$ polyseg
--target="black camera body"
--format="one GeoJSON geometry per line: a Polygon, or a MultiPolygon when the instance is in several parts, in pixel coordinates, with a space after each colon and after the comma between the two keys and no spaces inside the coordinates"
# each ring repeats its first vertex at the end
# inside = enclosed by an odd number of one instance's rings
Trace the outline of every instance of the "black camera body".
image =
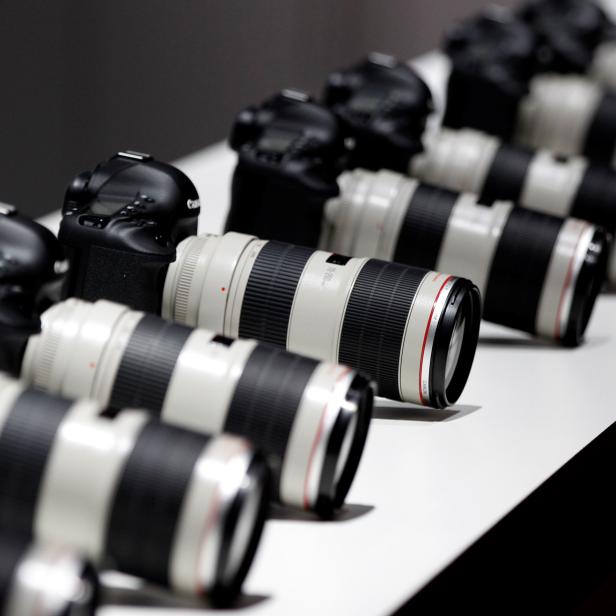
{"type": "Polygon", "coordinates": [[[386,168],[406,173],[409,160],[423,149],[421,139],[428,118],[434,109],[432,95],[427,85],[409,66],[390,56],[373,53],[365,60],[345,70],[336,71],[329,76],[323,95],[324,102],[339,118],[343,127],[352,138],[352,145],[348,157],[348,167],[361,167],[372,170],[386,168]]]}
{"type": "Polygon", "coordinates": [[[301,93],[284,91],[260,105],[248,107],[237,116],[230,139],[230,146],[238,152],[238,162],[233,176],[231,208],[226,223],[226,230],[252,234],[268,239],[279,240],[310,246],[318,245],[324,206],[327,200],[339,194],[337,178],[342,170],[341,161],[345,153],[344,135],[334,115],[301,93]],[[293,220],[294,224],[288,225],[287,220],[293,220]]]}
{"type": "Polygon", "coordinates": [[[347,134],[352,136],[352,146],[346,161],[350,169],[360,167],[375,171],[385,168],[406,173],[410,159],[423,151],[422,138],[428,118],[434,109],[432,95],[427,85],[410,66],[390,56],[371,54],[366,60],[348,69],[335,72],[328,77],[323,96],[324,102],[338,117],[347,134]]]}
{"type": "Polygon", "coordinates": [[[529,82],[538,69],[536,52],[538,40],[528,25],[507,10],[491,9],[462,22],[449,31],[443,48],[451,60],[451,69],[447,90],[447,103],[442,123],[455,129],[469,126],[510,141],[513,136],[517,120],[519,106],[523,98],[529,94],[529,82]]]}
{"type": "Polygon", "coordinates": [[[48,306],[43,292],[45,286],[57,279],[56,264],[63,259],[63,252],[60,244],[54,235],[48,229],[26,217],[20,215],[13,207],[2,205],[0,209],[0,369],[17,375],[20,369],[22,356],[29,336],[40,331],[40,313],[48,306]]]}
{"type": "Polygon", "coordinates": [[[69,264],[63,291],[64,298],[73,296],[92,301],[103,298],[123,303],[135,309],[159,313],[165,276],[169,264],[175,260],[177,244],[188,236],[196,234],[200,205],[196,189],[187,176],[173,166],[155,160],[149,155],[129,151],[120,153],[99,165],[91,172],[85,172],[77,176],[68,187],[62,211],[59,239],[66,248],[69,264]]]}
{"type": "Polygon", "coordinates": [[[451,72],[448,83],[447,106],[443,123],[453,128],[469,126],[509,141],[513,137],[520,101],[530,93],[529,85],[532,78],[539,73],[584,73],[589,66],[597,46],[608,36],[611,26],[605,13],[597,4],[583,0],[531,0],[515,12],[495,6],[454,26],[445,37],[444,49],[451,61],[451,72]]]}
{"type": "Polygon", "coordinates": [[[563,73],[584,73],[592,62],[594,53],[599,45],[614,36],[613,27],[605,12],[598,3],[585,0],[529,0],[518,12],[518,16],[531,27],[536,37],[538,60],[543,69],[563,73]]]}

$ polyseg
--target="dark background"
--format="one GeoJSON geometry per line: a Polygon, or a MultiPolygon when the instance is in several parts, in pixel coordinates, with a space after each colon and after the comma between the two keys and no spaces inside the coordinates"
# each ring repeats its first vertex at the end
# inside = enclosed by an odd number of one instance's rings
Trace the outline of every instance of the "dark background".
{"type": "Polygon", "coordinates": [[[436,46],[444,28],[457,18],[487,4],[487,0],[252,0],[104,0],[0,0],[0,200],[18,205],[26,214],[38,215],[60,207],[66,183],[77,173],[125,147],[149,152],[164,160],[172,160],[225,137],[234,114],[244,105],[257,101],[285,86],[317,92],[328,72],[352,62],[372,49],[407,58],[436,46]]]}

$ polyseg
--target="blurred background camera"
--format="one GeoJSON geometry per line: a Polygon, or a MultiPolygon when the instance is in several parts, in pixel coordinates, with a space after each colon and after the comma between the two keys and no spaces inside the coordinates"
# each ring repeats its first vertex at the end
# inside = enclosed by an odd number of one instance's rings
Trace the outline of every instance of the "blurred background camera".
{"type": "MultiPolygon", "coordinates": [[[[594,161],[613,166],[616,162],[616,95],[588,77],[576,73],[575,61],[567,62],[567,55],[557,46],[555,50],[541,33],[515,13],[501,8],[494,8],[452,27],[446,38],[444,48],[451,61],[451,72],[448,79],[446,108],[443,123],[453,128],[472,127],[533,148],[548,148],[562,155],[583,155],[594,161]]],[[[557,20],[549,25],[566,39],[566,33],[557,20]]],[[[576,58],[574,46],[565,44],[562,48],[576,58]]]]}

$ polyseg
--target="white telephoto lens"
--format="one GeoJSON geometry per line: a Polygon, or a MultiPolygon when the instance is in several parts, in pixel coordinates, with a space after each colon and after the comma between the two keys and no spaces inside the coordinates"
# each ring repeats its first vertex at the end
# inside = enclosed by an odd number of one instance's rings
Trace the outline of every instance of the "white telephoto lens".
{"type": "Polygon", "coordinates": [[[616,166],[616,96],[586,77],[571,75],[540,74],[530,82],[530,93],[520,104],[514,141],[532,148],[547,148],[561,155],[572,156],[583,155],[592,160],[616,166]]]}
{"type": "Polygon", "coordinates": [[[89,563],[77,553],[59,544],[30,543],[25,539],[12,535],[0,536],[0,615],[5,616],[94,616],[97,605],[99,583],[97,574],[89,563]]]}
{"type": "Polygon", "coordinates": [[[163,424],[150,418],[145,411],[122,411],[114,416],[103,415],[101,406],[93,401],[71,401],[29,388],[2,376],[0,408],[0,473],[7,478],[0,500],[4,526],[15,533],[31,536],[43,543],[58,543],[80,552],[96,563],[112,561],[116,569],[187,594],[208,594],[222,603],[236,595],[253,557],[263,528],[267,499],[267,466],[243,438],[225,435],[209,437],[163,424]]]}
{"type": "Polygon", "coordinates": [[[469,129],[459,130],[443,129],[426,138],[425,151],[411,160],[409,174],[419,180],[456,191],[473,193],[479,196],[480,202],[489,204],[495,200],[511,200],[524,207],[556,216],[570,216],[575,205],[585,205],[576,203],[588,165],[587,161],[580,157],[560,158],[547,150],[527,150],[503,143],[495,137],[469,129]]]}
{"type": "Polygon", "coordinates": [[[247,340],[236,340],[202,329],[195,329],[103,300],[93,303],[70,298],[43,313],[41,333],[29,339],[22,366],[22,378],[42,390],[74,398],[84,397],[97,399],[105,408],[146,408],[166,422],[197,431],[212,434],[226,432],[246,437],[266,455],[274,474],[274,493],[283,503],[328,514],[343,503],[358,466],[365,442],[373,405],[372,384],[354,370],[334,363],[321,362],[247,340]],[[342,464],[343,471],[339,477],[331,469],[342,464]],[[349,437],[352,443],[348,453],[343,446],[349,437]]]}
{"type": "Polygon", "coordinates": [[[409,167],[409,175],[422,181],[460,192],[481,193],[501,144],[499,138],[470,129],[456,130],[444,128],[427,133],[424,139],[424,151],[411,159],[409,167]]]}
{"type": "Polygon", "coordinates": [[[497,323],[571,344],[579,343],[604,277],[607,248],[605,233],[593,225],[574,219],[563,219],[516,207],[507,202],[497,202],[491,207],[479,204],[475,195],[437,188],[389,171],[371,172],[357,170],[343,174],[340,180],[341,195],[327,205],[323,239],[330,249],[344,248],[354,254],[389,259],[468,277],[478,286],[484,297],[484,317],[497,323]]]}
{"type": "MultiPolygon", "coordinates": [[[[467,281],[435,272],[367,259],[349,257],[235,233],[220,236],[209,235],[188,238],[179,245],[177,260],[170,266],[165,283],[163,302],[163,317],[206,328],[221,328],[226,336],[252,338],[318,359],[346,364],[373,377],[381,396],[440,407],[453,403],[460,395],[470,371],[478,334],[480,302],[476,289],[467,281]],[[467,315],[463,346],[449,387],[445,383],[446,360],[455,319],[460,311],[467,315]]],[[[383,225],[383,235],[387,237],[387,227],[383,225]]]]}

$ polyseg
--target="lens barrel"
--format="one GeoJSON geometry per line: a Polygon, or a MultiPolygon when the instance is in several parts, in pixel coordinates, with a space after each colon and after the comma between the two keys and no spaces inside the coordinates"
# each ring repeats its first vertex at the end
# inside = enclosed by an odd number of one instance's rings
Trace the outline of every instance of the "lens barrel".
{"type": "Polygon", "coordinates": [[[247,438],[265,454],[273,473],[273,496],[286,504],[328,515],[342,505],[359,464],[372,414],[373,392],[371,382],[347,367],[303,357],[249,340],[236,340],[131,310],[124,306],[104,301],[92,303],[70,298],[43,313],[41,334],[30,338],[22,365],[22,378],[43,390],[72,398],[95,398],[106,408],[145,408],[165,422],[200,432],[213,433],[229,432],[247,438]],[[331,464],[342,469],[339,475],[331,472],[331,464]]]}
{"type": "Polygon", "coordinates": [[[375,173],[360,170],[344,174],[340,179],[341,196],[326,207],[327,224],[322,237],[330,249],[390,259],[467,276],[479,286],[484,296],[484,318],[499,324],[558,340],[567,345],[576,345],[580,343],[605,275],[608,246],[605,232],[591,224],[574,219],[564,219],[514,207],[510,203],[498,202],[491,207],[480,205],[475,197],[467,193],[461,194],[420,183],[396,173],[385,171],[375,173]]]}
{"type": "Polygon", "coordinates": [[[413,158],[409,166],[409,175],[422,181],[452,190],[477,194],[481,203],[490,204],[498,200],[512,201],[527,208],[562,217],[573,216],[605,227],[609,230],[616,229],[616,172],[607,166],[590,164],[582,158],[559,157],[545,150],[532,150],[500,142],[497,138],[469,129],[457,130],[443,129],[426,137],[424,152],[413,158]]]}
{"type": "Polygon", "coordinates": [[[606,92],[603,88],[584,77],[572,75],[541,74],[530,81],[530,94],[521,101],[519,109],[516,132],[514,138],[520,144],[535,148],[547,148],[563,155],[583,155],[593,161],[616,166],[616,93],[606,92]]]}
{"type": "Polygon", "coordinates": [[[223,236],[209,235],[189,238],[179,245],[177,260],[168,271],[163,300],[163,316],[186,323],[216,329],[230,336],[248,337],[324,360],[345,363],[375,378],[379,395],[442,408],[455,402],[462,390],[469,374],[476,346],[480,316],[480,300],[478,290],[468,281],[438,273],[370,259],[358,259],[236,233],[228,233],[223,236]],[[466,323],[462,338],[462,347],[450,384],[446,384],[447,357],[455,323],[460,312],[464,313],[466,323]]]}
{"type": "Polygon", "coordinates": [[[37,541],[60,543],[83,553],[97,563],[110,561],[116,569],[187,594],[209,594],[213,601],[223,603],[236,596],[257,548],[266,513],[267,499],[267,466],[244,439],[230,436],[209,437],[159,423],[142,411],[123,411],[112,417],[102,414],[100,405],[92,401],[73,402],[30,389],[2,376],[0,400],[0,526],[8,531],[34,537],[37,541]]]}
{"type": "Polygon", "coordinates": [[[88,562],[72,551],[62,546],[50,544],[32,544],[26,537],[6,533],[0,536],[0,615],[5,616],[94,616],[97,605],[99,584],[96,572],[88,562]]]}

